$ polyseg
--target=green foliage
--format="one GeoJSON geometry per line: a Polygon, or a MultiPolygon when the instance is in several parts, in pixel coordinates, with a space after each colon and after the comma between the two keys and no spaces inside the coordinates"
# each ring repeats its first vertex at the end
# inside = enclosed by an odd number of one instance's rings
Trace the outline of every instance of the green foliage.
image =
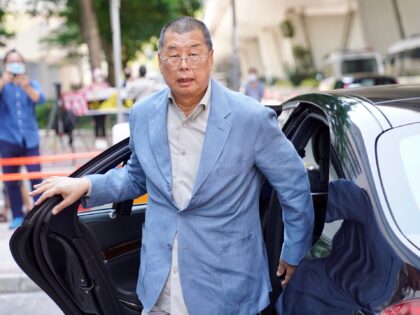
{"type": "Polygon", "coordinates": [[[295,32],[294,29],[293,25],[290,20],[285,20],[281,22],[279,26],[282,33],[285,38],[291,38],[293,37],[295,32]]]}
{"type": "Polygon", "coordinates": [[[293,47],[293,54],[295,61],[295,68],[286,67],[286,73],[288,78],[294,86],[300,86],[305,79],[315,79],[315,75],[316,75],[312,60],[311,52],[307,49],[301,46],[297,45],[293,47]]]}
{"type": "Polygon", "coordinates": [[[6,42],[5,41],[11,37],[14,36],[14,33],[7,30],[4,25],[4,21],[6,14],[6,10],[5,12],[4,8],[0,8],[0,47],[4,47],[6,44],[6,42]]]}
{"type": "Polygon", "coordinates": [[[300,86],[304,87],[317,88],[318,88],[319,84],[319,80],[318,80],[314,78],[310,77],[311,78],[306,78],[301,82],[300,86]]]}
{"type": "MultiPolygon", "coordinates": [[[[152,36],[159,37],[160,30],[164,24],[170,20],[182,15],[193,15],[200,7],[200,0],[122,0],[120,8],[121,37],[122,47],[121,46],[123,64],[125,64],[136,56],[136,53],[141,50],[142,44],[149,41],[152,36]]],[[[62,17],[65,21],[61,28],[58,29],[45,40],[46,43],[63,47],[76,47],[83,42],[81,31],[81,16],[78,0],[64,0],[62,1],[52,0],[37,1],[47,3],[50,5],[55,5],[55,10],[54,15],[62,17]]],[[[113,59],[112,54],[112,38],[110,14],[110,5],[109,1],[97,0],[92,0],[93,7],[95,11],[98,22],[99,32],[102,45],[109,62],[113,59]]]]}
{"type": "Polygon", "coordinates": [[[54,101],[52,100],[47,100],[45,104],[41,105],[37,105],[35,109],[36,109],[36,116],[38,124],[39,129],[45,129],[48,125],[49,118],[51,109],[54,105],[54,101]]]}

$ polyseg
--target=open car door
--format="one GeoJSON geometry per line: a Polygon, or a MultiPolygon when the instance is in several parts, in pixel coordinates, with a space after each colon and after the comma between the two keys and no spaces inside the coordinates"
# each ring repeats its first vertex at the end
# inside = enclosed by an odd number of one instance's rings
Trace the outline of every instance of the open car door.
{"type": "MultiPolygon", "coordinates": [[[[52,208],[63,199],[57,195],[32,210],[25,219],[21,227],[16,230],[11,239],[10,246],[13,257],[25,273],[51,297],[66,314],[141,314],[142,307],[135,293],[140,257],[139,253],[141,241],[141,225],[144,221],[146,204],[133,205],[133,200],[79,212],[80,200],[55,216],[51,212],[52,208]]],[[[102,153],[72,174],[71,177],[79,177],[90,174],[100,174],[120,165],[129,159],[130,153],[127,139],[102,153]]]]}

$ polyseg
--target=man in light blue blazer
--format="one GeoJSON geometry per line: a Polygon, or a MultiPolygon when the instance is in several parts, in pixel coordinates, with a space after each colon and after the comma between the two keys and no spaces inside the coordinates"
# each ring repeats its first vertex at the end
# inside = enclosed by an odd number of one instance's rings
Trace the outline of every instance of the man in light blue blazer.
{"type": "Polygon", "coordinates": [[[162,30],[159,47],[159,62],[161,71],[169,88],[156,93],[136,104],[130,114],[130,138],[131,158],[125,167],[112,170],[103,175],[94,175],[81,179],[57,178],[48,180],[37,187],[33,194],[43,193],[38,203],[53,194],[61,193],[65,200],[53,210],[55,214],[88,192],[88,206],[132,199],[147,192],[149,199],[143,233],[137,293],[144,307],[143,314],[189,314],[193,315],[218,314],[225,315],[256,314],[268,305],[270,288],[266,251],[262,235],[259,214],[259,195],[264,176],[277,192],[282,205],[285,233],[278,274],[285,274],[284,286],[288,282],[295,268],[311,246],[313,211],[307,175],[302,162],[291,144],[278,127],[276,114],[250,97],[228,90],[210,78],[213,61],[213,51],[209,32],[202,22],[189,17],[183,17],[169,23],[162,30]]]}

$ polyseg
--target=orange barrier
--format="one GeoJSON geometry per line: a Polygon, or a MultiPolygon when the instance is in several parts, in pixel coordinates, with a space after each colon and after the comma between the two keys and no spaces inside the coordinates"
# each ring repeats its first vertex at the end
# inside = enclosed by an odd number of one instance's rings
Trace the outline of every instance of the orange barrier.
{"type": "Polygon", "coordinates": [[[49,162],[67,161],[70,160],[86,158],[92,158],[102,152],[100,151],[94,151],[90,152],[73,153],[54,155],[32,156],[25,157],[7,158],[0,158],[0,166],[23,165],[31,164],[35,164],[49,162]]]}
{"type": "Polygon", "coordinates": [[[57,171],[55,172],[34,172],[22,173],[18,173],[0,174],[0,181],[14,181],[30,179],[38,179],[45,178],[53,176],[67,176],[73,171],[57,171]]]}

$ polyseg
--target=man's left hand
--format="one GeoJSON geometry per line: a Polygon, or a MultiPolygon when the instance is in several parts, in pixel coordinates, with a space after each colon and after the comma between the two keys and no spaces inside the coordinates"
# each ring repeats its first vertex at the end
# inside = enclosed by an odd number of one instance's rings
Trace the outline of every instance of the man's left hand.
{"type": "Polygon", "coordinates": [[[284,261],[285,260],[280,260],[277,271],[277,276],[280,277],[285,274],[284,280],[281,283],[281,284],[283,288],[287,285],[296,269],[296,267],[295,265],[291,265],[284,261]]]}

